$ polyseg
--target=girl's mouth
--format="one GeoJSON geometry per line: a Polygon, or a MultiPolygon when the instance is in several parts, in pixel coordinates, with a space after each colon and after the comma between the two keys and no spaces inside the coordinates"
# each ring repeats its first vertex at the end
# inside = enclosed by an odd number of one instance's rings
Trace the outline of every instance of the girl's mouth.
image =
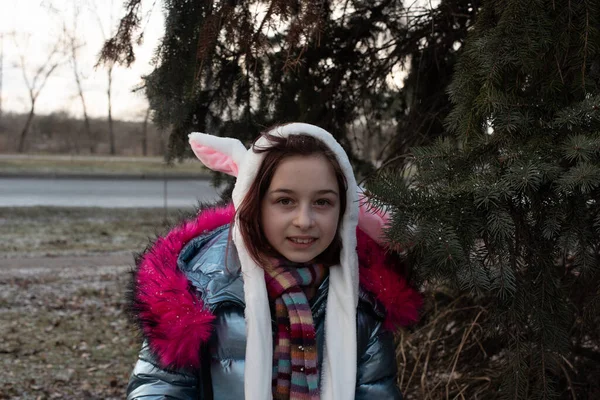
{"type": "Polygon", "coordinates": [[[288,237],[288,241],[289,240],[293,243],[301,245],[307,245],[312,243],[317,239],[313,238],[300,238],[288,237]]]}

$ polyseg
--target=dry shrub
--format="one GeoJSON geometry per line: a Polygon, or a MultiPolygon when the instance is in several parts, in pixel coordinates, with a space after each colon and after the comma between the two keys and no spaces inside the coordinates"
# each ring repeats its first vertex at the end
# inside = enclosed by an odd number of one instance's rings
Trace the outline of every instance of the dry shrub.
{"type": "MultiPolygon", "coordinates": [[[[406,400],[414,399],[425,400],[455,399],[486,400],[502,397],[499,391],[503,372],[511,362],[511,354],[508,348],[508,333],[500,330],[488,310],[491,299],[480,298],[475,299],[467,294],[457,295],[442,291],[438,291],[426,298],[420,323],[410,331],[405,330],[398,333],[397,362],[399,369],[399,385],[406,400]]],[[[576,324],[571,333],[571,350],[567,357],[562,357],[563,365],[556,371],[547,370],[557,384],[556,398],[590,400],[600,398],[600,339],[600,316],[595,316],[595,326],[576,324]]],[[[529,358],[528,363],[536,363],[529,358]]]]}
{"type": "Polygon", "coordinates": [[[426,298],[423,313],[423,319],[413,332],[403,331],[398,334],[397,358],[399,369],[399,385],[406,399],[428,400],[433,399],[488,399],[493,383],[499,374],[497,368],[501,355],[490,355],[485,342],[486,335],[482,326],[488,317],[486,310],[483,306],[476,304],[466,296],[451,298],[440,292],[426,298]]]}

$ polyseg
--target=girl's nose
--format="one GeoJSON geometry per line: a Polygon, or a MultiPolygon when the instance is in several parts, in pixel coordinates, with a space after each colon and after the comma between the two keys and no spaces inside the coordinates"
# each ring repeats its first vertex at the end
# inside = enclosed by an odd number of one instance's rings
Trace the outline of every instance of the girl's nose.
{"type": "Polygon", "coordinates": [[[309,207],[299,207],[298,211],[294,219],[294,225],[301,229],[305,229],[309,228],[313,225],[314,221],[312,211],[309,207]]]}

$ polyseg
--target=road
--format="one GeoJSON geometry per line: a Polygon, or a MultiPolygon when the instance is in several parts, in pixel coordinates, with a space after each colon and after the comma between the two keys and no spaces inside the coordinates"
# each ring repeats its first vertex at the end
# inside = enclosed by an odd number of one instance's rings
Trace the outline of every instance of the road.
{"type": "Polygon", "coordinates": [[[162,180],[106,179],[59,179],[17,178],[0,178],[0,207],[33,206],[92,207],[115,208],[126,208],[139,207],[144,208],[163,207],[165,203],[165,191],[167,208],[192,208],[199,202],[210,202],[218,199],[218,194],[207,180],[167,180],[166,183],[162,180]]]}

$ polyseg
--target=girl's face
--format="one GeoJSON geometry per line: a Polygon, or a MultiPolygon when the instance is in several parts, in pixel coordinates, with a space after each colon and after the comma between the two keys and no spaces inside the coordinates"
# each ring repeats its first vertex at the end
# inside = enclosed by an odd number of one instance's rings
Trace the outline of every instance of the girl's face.
{"type": "Polygon", "coordinates": [[[332,165],[323,155],[313,156],[293,156],[286,158],[279,163],[264,197],[261,202],[261,226],[268,241],[273,248],[289,261],[300,263],[311,261],[325,250],[332,242],[336,236],[340,210],[340,191],[332,165]]]}

